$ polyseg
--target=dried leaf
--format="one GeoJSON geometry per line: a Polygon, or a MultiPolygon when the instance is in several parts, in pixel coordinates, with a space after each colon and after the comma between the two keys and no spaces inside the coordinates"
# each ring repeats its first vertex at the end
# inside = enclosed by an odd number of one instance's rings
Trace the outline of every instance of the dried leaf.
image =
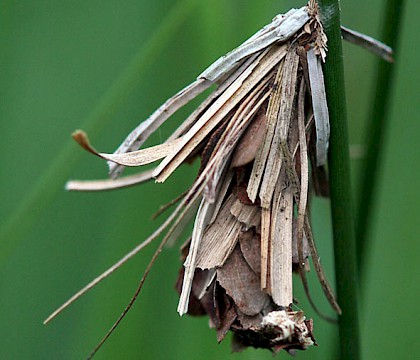
{"type": "Polygon", "coordinates": [[[218,327],[217,328],[217,341],[220,343],[225,337],[230,328],[237,318],[237,313],[235,308],[234,305],[230,304],[229,305],[225,310],[220,316],[220,323],[218,327]]]}
{"type": "MultiPolygon", "coordinates": [[[[174,113],[201,93],[211,86],[211,82],[204,79],[199,79],[197,80],[180,91],[157,109],[149,118],[144,121],[130,133],[124,141],[114,153],[123,153],[137,150],[148,138],[156,130],[174,113]]],[[[109,165],[109,173],[111,177],[115,178],[122,172],[123,168],[112,162],[109,165]]]]}
{"type": "Polygon", "coordinates": [[[238,309],[237,312],[237,317],[238,321],[243,329],[257,328],[260,327],[263,319],[263,315],[261,314],[260,313],[252,316],[250,316],[244,313],[238,309]]]}
{"type": "Polygon", "coordinates": [[[383,59],[384,60],[391,63],[394,62],[393,56],[393,52],[392,48],[381,42],[371,37],[356,31],[343,26],[341,26],[341,32],[344,39],[354,44],[358,45],[383,59]]]}
{"type": "MultiPolygon", "coordinates": [[[[311,305],[316,313],[322,318],[328,321],[335,321],[322,313],[317,307],[309,291],[309,286],[306,275],[306,272],[309,265],[306,260],[309,254],[309,245],[304,230],[304,223],[307,212],[307,201],[309,185],[309,168],[307,150],[304,107],[305,95],[305,83],[301,81],[298,100],[298,125],[300,153],[300,189],[298,204],[298,216],[296,221],[294,224],[294,237],[296,240],[293,245],[293,255],[292,259],[294,264],[297,264],[297,269],[301,278],[305,293],[311,305]]],[[[297,185],[297,191],[299,188],[297,185]]]]}
{"type": "Polygon", "coordinates": [[[211,219],[209,224],[211,224],[215,221],[218,214],[225,200],[226,195],[231,184],[233,177],[233,171],[228,171],[224,178],[221,181],[221,185],[220,190],[215,202],[213,215],[211,219]]]}
{"type": "Polygon", "coordinates": [[[259,54],[255,54],[248,58],[238,69],[234,71],[221,82],[215,91],[210,94],[188,117],[173,133],[166,141],[170,141],[179,137],[185,134],[192,126],[197,120],[216,100],[253,62],[257,59],[259,54]]]}
{"type": "MultiPolygon", "coordinates": [[[[215,269],[212,269],[208,270],[203,270],[206,274],[206,277],[199,287],[193,288],[194,294],[201,300],[209,290],[212,285],[215,281],[216,277],[216,271],[215,269]]],[[[199,269],[196,269],[196,273],[198,271],[203,271],[199,269]]],[[[195,281],[194,283],[194,287],[196,285],[195,281]]]]}
{"type": "MultiPolygon", "coordinates": [[[[273,200],[271,227],[270,252],[270,279],[271,283],[270,287],[273,300],[278,306],[288,307],[293,301],[292,270],[292,235],[293,213],[293,195],[291,189],[287,186],[275,196],[273,200]]],[[[280,183],[276,186],[280,187],[280,183]]]]}
{"type": "Polygon", "coordinates": [[[144,149],[136,151],[118,154],[113,154],[99,153],[98,155],[103,158],[109,161],[125,166],[139,166],[147,164],[154,162],[163,158],[173,151],[179,144],[182,140],[182,138],[179,138],[172,141],[163,143],[159,145],[154,146],[144,149]]]}
{"type": "Polygon", "coordinates": [[[212,180],[207,183],[205,194],[204,194],[209,201],[214,201],[215,187],[216,182],[212,179],[218,179],[224,166],[229,166],[231,156],[235,148],[235,146],[258,110],[267,99],[270,94],[270,89],[267,89],[271,75],[269,74],[265,79],[261,81],[251,93],[246,97],[238,108],[228,125],[220,140],[216,146],[212,154],[212,159],[217,159],[212,168],[209,168],[209,176],[212,180]]]}
{"type": "MultiPolygon", "coordinates": [[[[196,288],[202,288],[203,284],[207,280],[208,271],[203,271],[198,269],[195,273],[194,278],[194,283],[192,289],[192,293],[189,299],[188,307],[188,311],[189,315],[196,316],[204,315],[208,312],[205,305],[206,299],[198,299],[196,288]]],[[[176,290],[181,294],[183,280],[185,271],[184,267],[182,267],[179,272],[179,274],[175,286],[176,290]]]]}
{"type": "MultiPolygon", "coordinates": [[[[329,184],[327,171],[325,165],[323,166],[311,166],[311,184],[315,195],[323,197],[329,197],[329,184]]],[[[316,133],[314,128],[310,133],[309,150],[309,156],[312,164],[316,164],[316,133]]]]}
{"type": "MultiPolygon", "coordinates": [[[[322,287],[333,307],[339,308],[321,267],[308,220],[309,165],[307,143],[312,147],[312,139],[306,135],[316,126],[317,163],[325,161],[328,145],[329,129],[321,62],[326,55],[326,38],[320,22],[316,0],[310,0],[308,6],[277,17],[268,25],[236,49],[218,60],[200,75],[198,80],[171,98],[134,130],[114,154],[99,153],[91,146],[84,132],[76,132],[74,137],[86,150],[107,160],[119,163],[110,165],[111,176],[117,176],[124,166],[138,166],[164,158],[153,174],[159,182],[165,181],[179,166],[201,153],[201,167],[196,179],[188,191],[179,198],[179,204],[169,218],[147,242],[156,238],[165,228],[170,228],[153,256],[130,303],[105,338],[109,336],[134,302],[154,262],[166,243],[180,236],[188,217],[200,202],[191,238],[183,249],[185,262],[177,283],[180,294],[178,313],[208,314],[220,342],[231,329],[243,345],[269,348],[273,351],[303,349],[314,343],[311,321],[305,320],[303,313],[291,311],[293,265],[297,263],[310,302],[304,263],[310,251],[322,287]],[[136,151],[144,142],[167,118],[213,83],[219,85],[163,144],[136,151]],[[311,85],[312,105],[304,92],[311,85]],[[297,207],[297,218],[293,219],[295,203],[297,207]],[[310,118],[313,110],[315,121],[310,118]]],[[[126,261],[126,257],[83,289],[82,293],[126,261]]],[[[120,180],[94,186],[105,188],[117,183],[126,184],[130,182],[120,180]]],[[[151,179],[149,173],[136,181],[151,179]]],[[[126,256],[131,257],[142,245],[126,256]]]]}
{"type": "Polygon", "coordinates": [[[232,206],[230,210],[231,214],[243,225],[243,230],[246,231],[253,227],[259,227],[261,220],[261,211],[257,206],[253,205],[246,205],[242,203],[238,198],[232,206]]]}
{"type": "Polygon", "coordinates": [[[243,59],[254,53],[262,50],[277,42],[283,42],[287,40],[303,27],[305,23],[309,20],[309,17],[306,6],[296,10],[294,9],[290,10],[287,14],[274,18],[273,22],[260,31],[240,46],[229,53],[220,58],[200,75],[199,78],[204,78],[212,81],[216,81],[233,68],[243,59]]]}
{"type": "Polygon", "coordinates": [[[204,139],[227,115],[237,104],[245,94],[238,95],[236,93],[258,64],[257,60],[247,68],[215,101],[196,121],[184,136],[183,140],[178,147],[178,149],[164,159],[158,167],[156,171],[156,177],[159,182],[163,182],[185,159],[204,139]]]}
{"type": "Polygon", "coordinates": [[[81,147],[93,154],[106,160],[125,166],[139,166],[148,164],[154,162],[163,158],[177,148],[182,139],[182,137],[154,146],[141,150],[124,153],[110,154],[98,152],[90,143],[87,134],[81,130],[76,130],[72,135],[75,141],[78,142],[81,147]]]}
{"type": "Polygon", "coordinates": [[[269,293],[270,289],[269,288],[270,284],[269,277],[270,279],[269,251],[271,235],[270,233],[271,215],[271,209],[262,208],[261,217],[261,274],[260,279],[261,285],[261,289],[266,289],[269,293]]]}
{"type": "Polygon", "coordinates": [[[209,269],[219,267],[223,265],[235,246],[241,231],[242,225],[237,221],[235,217],[231,215],[230,210],[235,200],[234,196],[232,194],[226,201],[222,207],[215,220],[206,230],[202,237],[200,246],[197,253],[196,267],[203,269],[209,269]]]}
{"type": "Polygon", "coordinates": [[[254,161],[251,175],[249,181],[247,191],[249,197],[252,202],[255,202],[264,173],[265,168],[276,126],[278,119],[278,113],[280,105],[280,94],[281,88],[280,84],[283,72],[283,62],[281,62],[277,70],[276,77],[274,81],[272,94],[271,94],[267,110],[266,123],[267,123],[265,137],[264,136],[263,146],[259,148],[258,152],[254,161]]]}
{"type": "Polygon", "coordinates": [[[255,274],[249,266],[243,257],[239,245],[233,251],[223,266],[217,270],[217,280],[227,293],[234,301],[239,310],[248,315],[255,315],[261,312],[263,308],[269,304],[270,300],[268,295],[260,289],[260,285],[258,275],[255,274]]]}
{"type": "Polygon", "coordinates": [[[293,46],[289,51],[284,63],[283,74],[281,83],[280,102],[280,106],[278,114],[278,118],[269,154],[267,158],[267,162],[263,177],[259,194],[262,206],[266,207],[270,206],[271,201],[273,194],[275,185],[280,174],[282,162],[282,152],[280,151],[281,145],[287,143],[289,128],[292,117],[294,101],[296,93],[297,70],[299,58],[293,46]]]}
{"type": "MultiPolygon", "coordinates": [[[[194,269],[197,267],[196,260],[197,253],[200,248],[199,246],[204,228],[204,223],[208,224],[209,222],[210,211],[214,211],[214,206],[210,207],[210,203],[204,197],[203,202],[203,208],[200,207],[194,227],[190,250],[186,261],[184,265],[186,269],[185,273],[183,286],[178,307],[178,312],[182,315],[188,311],[188,301],[194,274],[194,269]],[[202,214],[200,211],[202,208],[202,214]]],[[[218,170],[217,174],[213,175],[213,187],[216,188],[227,164],[228,156],[219,155],[220,163],[216,169],[218,170]]],[[[212,158],[209,163],[197,180],[196,184],[201,183],[207,174],[206,170],[211,168],[212,162],[217,158],[212,158]]],[[[250,119],[253,115],[251,113],[249,117],[250,119]]],[[[233,147],[231,144],[230,148],[232,151],[233,147]]],[[[206,181],[203,185],[207,185],[206,181]]],[[[225,256],[229,256],[228,252],[225,256]]]]}
{"type": "Polygon", "coordinates": [[[306,139],[304,106],[305,96],[305,83],[302,81],[300,85],[298,100],[298,120],[300,155],[300,191],[298,207],[297,229],[296,230],[298,259],[299,269],[303,269],[305,261],[304,248],[304,220],[307,210],[307,201],[309,186],[309,168],[306,139]]]}
{"type": "Polygon", "coordinates": [[[239,237],[239,242],[241,251],[244,257],[248,264],[251,268],[256,274],[261,274],[261,243],[260,236],[252,230],[250,230],[241,233],[239,237]]]}
{"type": "Polygon", "coordinates": [[[92,180],[73,180],[66,182],[65,189],[69,191],[96,191],[113,190],[127,187],[143,183],[153,179],[154,168],[141,173],[123,177],[118,179],[92,180]]]}
{"type": "Polygon", "coordinates": [[[158,167],[155,174],[158,182],[163,182],[185,159],[197,146],[224,118],[252,89],[255,85],[259,83],[278,62],[284,56],[285,52],[284,47],[278,47],[274,47],[261,57],[260,61],[256,60],[254,64],[250,65],[214,103],[197,121],[185,135],[177,150],[165,158],[158,167]]]}
{"type": "Polygon", "coordinates": [[[243,166],[251,162],[255,159],[257,153],[264,139],[266,130],[266,114],[263,108],[255,117],[250,125],[247,129],[244,134],[241,138],[233,154],[230,166],[234,168],[243,166]]]}
{"type": "Polygon", "coordinates": [[[188,312],[188,305],[194,274],[196,267],[196,262],[197,254],[204,231],[212,215],[213,206],[203,199],[200,204],[194,225],[191,242],[188,255],[184,264],[185,270],[181,294],[178,307],[179,314],[182,315],[188,312]]]}
{"type": "MultiPolygon", "coordinates": [[[[295,217],[293,220],[293,231],[292,252],[292,259],[293,267],[297,269],[300,263],[299,260],[298,238],[297,224],[297,220],[295,217]]],[[[303,237],[301,246],[303,258],[305,260],[310,256],[310,252],[307,238],[306,237],[304,231],[303,233],[303,237]]],[[[309,266],[308,262],[304,261],[304,269],[309,272],[309,266]]]]}
{"type": "Polygon", "coordinates": [[[323,29],[322,23],[320,17],[318,2],[315,0],[310,0],[308,3],[308,12],[312,18],[311,23],[312,28],[313,26],[312,35],[314,38],[312,42],[312,45],[314,49],[315,54],[321,58],[324,63],[326,58],[327,52],[327,37],[323,29]]]}
{"type": "Polygon", "coordinates": [[[313,47],[307,51],[307,57],[309,74],[311,91],[312,103],[315,120],[316,130],[316,134],[317,166],[321,166],[325,164],[327,160],[327,156],[330,130],[328,109],[323,75],[321,61],[315,54],[313,47]]]}

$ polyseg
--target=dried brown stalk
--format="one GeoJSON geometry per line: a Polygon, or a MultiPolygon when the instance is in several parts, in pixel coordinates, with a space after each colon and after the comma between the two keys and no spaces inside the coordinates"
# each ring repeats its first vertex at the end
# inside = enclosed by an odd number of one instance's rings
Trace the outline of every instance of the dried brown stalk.
{"type": "MultiPolygon", "coordinates": [[[[136,299],[154,262],[166,243],[175,241],[181,234],[189,218],[196,212],[192,235],[182,247],[184,264],[177,283],[180,296],[178,310],[179,314],[208,315],[220,342],[229,330],[235,334],[233,348],[238,349],[248,346],[268,348],[274,351],[304,349],[316,343],[312,335],[313,321],[305,319],[302,311],[293,311],[293,269],[300,276],[309,299],[315,308],[306,277],[310,255],[323,290],[333,309],[340,314],[340,309],[320,263],[309,220],[310,182],[316,193],[326,195],[328,188],[324,166],[328,152],[329,120],[321,63],[327,55],[326,38],[320,23],[316,1],[310,0],[307,6],[279,16],[239,47],[218,60],[198,77],[196,81],[168,100],[145,121],[132,131],[114,154],[102,153],[93,148],[84,132],[78,131],[72,136],[83,148],[109,162],[111,180],[84,182],[71,181],[67,185],[68,190],[88,191],[105,190],[128,186],[154,178],[162,183],[183,163],[199,155],[201,162],[199,173],[189,190],[177,198],[178,205],[162,226],[140,245],[71,298],[48,318],[46,323],[168,229],[166,234],[147,268],[133,297],[121,316],[94,351],[93,355],[114,330],[136,299]],[[163,144],[137,150],[172,114],[214,83],[217,87],[163,144]],[[157,167],[137,175],[116,179],[125,166],[139,166],[161,160],[157,167]]],[[[372,47],[381,47],[366,37],[363,42],[372,47]]],[[[386,47],[379,50],[386,54],[386,47]]]]}

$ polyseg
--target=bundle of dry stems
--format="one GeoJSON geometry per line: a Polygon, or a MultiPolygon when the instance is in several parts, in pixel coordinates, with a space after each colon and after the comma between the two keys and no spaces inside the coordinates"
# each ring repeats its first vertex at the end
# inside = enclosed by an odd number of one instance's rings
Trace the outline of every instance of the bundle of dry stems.
{"type": "Polygon", "coordinates": [[[137,296],[153,263],[165,244],[181,233],[187,219],[196,213],[192,235],[181,247],[184,262],[177,284],[180,295],[178,310],[179,314],[208,315],[212,326],[217,330],[217,338],[220,342],[230,329],[234,334],[234,348],[238,350],[247,346],[268,348],[274,351],[304,349],[316,343],[312,333],[312,320],[307,320],[302,311],[294,307],[292,271],[299,275],[309,299],[316,309],[310,296],[306,276],[310,257],[326,296],[333,309],[339,314],[340,310],[320,263],[311,228],[308,202],[310,194],[328,196],[327,174],[324,167],[327,157],[329,133],[329,117],[321,65],[327,54],[327,40],[320,21],[316,2],[311,0],[305,7],[275,17],[273,21],[236,49],[219,59],[199,76],[196,81],[171,98],[136,128],[113,154],[98,153],[90,144],[85,133],[78,131],[73,134],[74,139],[87,150],[108,161],[111,179],[99,181],[71,181],[66,185],[69,190],[88,191],[113,189],[144,182],[153,178],[162,183],[183,163],[199,157],[201,164],[197,177],[188,191],[178,198],[178,206],[158,230],[126,256],[74,296],[48,318],[47,322],[80,296],[124,263],[163,232],[167,231],[141,281],[139,289],[111,332],[126,313],[137,296]],[[172,114],[213,84],[217,87],[165,142],[156,146],[137,150],[172,114]],[[137,175],[118,177],[125,166],[139,166],[163,159],[157,167],[137,175]]]}

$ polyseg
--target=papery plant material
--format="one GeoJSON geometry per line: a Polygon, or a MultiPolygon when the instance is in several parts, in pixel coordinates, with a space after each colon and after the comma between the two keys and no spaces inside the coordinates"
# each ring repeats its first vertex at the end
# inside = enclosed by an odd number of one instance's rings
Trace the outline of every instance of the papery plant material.
{"type": "Polygon", "coordinates": [[[321,285],[333,309],[340,314],[340,309],[322,269],[310,226],[308,207],[309,192],[311,185],[316,194],[328,195],[328,183],[324,166],[328,152],[329,120],[321,64],[327,55],[326,37],[319,19],[317,3],[311,0],[307,6],[275,17],[273,21],[236,49],[219,59],[199,76],[196,81],[167,101],[146,120],[134,129],[114,154],[100,153],[91,146],[85,133],[77,130],[72,136],[83,148],[109,162],[111,180],[84,182],[71,181],[66,185],[69,190],[105,190],[128,186],[154,178],[162,183],[183,163],[200,156],[201,165],[197,178],[186,192],[179,197],[177,207],[156,231],[117,263],[76,294],[46,320],[50,320],[75,300],[127,261],[166,230],[166,234],[147,268],[136,292],[126,309],[92,354],[102,345],[128,311],[138,294],[154,262],[166,243],[171,242],[182,233],[188,219],[196,211],[192,235],[182,247],[184,264],[176,285],[180,293],[179,314],[209,315],[211,326],[217,330],[217,338],[220,342],[230,329],[235,335],[234,349],[246,346],[263,347],[274,351],[304,349],[315,343],[312,333],[312,320],[306,320],[302,311],[293,311],[293,270],[299,274],[310,302],[316,307],[310,296],[306,273],[309,269],[308,257],[311,257],[321,285]],[[171,115],[213,84],[218,86],[163,144],[137,150],[171,115]],[[125,166],[141,166],[161,159],[158,166],[139,175],[117,178],[125,166]]]}
{"type": "Polygon", "coordinates": [[[381,42],[371,37],[351,29],[341,26],[341,32],[344,39],[355,44],[360,46],[364,48],[388,62],[394,62],[393,56],[393,52],[392,48],[381,42]]]}

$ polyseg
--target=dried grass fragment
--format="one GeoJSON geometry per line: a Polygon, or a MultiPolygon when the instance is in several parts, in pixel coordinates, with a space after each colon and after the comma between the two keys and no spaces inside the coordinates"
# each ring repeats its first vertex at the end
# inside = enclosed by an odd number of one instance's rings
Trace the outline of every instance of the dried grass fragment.
{"type": "MultiPolygon", "coordinates": [[[[293,311],[293,270],[299,275],[309,298],[314,307],[306,277],[311,257],[321,285],[334,311],[340,313],[340,309],[320,263],[311,228],[308,202],[311,187],[317,195],[328,195],[327,173],[324,167],[327,158],[329,134],[329,117],[321,65],[327,55],[327,40],[320,21],[316,1],[310,0],[307,6],[275,17],[273,21],[236,49],[221,58],[198,76],[197,80],[168,100],[147,119],[134,129],[113,154],[99,152],[92,147],[85,133],[78,131],[72,136],[84,149],[108,161],[111,179],[89,182],[71,181],[66,186],[68,190],[89,191],[106,190],[133,185],[153,178],[162,183],[183,163],[197,156],[201,161],[199,174],[188,190],[177,199],[178,205],[161,227],[144,242],[75,295],[48,318],[46,323],[166,230],[166,234],[147,268],[136,292],[126,309],[92,354],[96,352],[122,319],[136,298],[154,262],[166,243],[175,240],[182,232],[188,219],[197,208],[192,235],[182,248],[184,265],[181,269],[176,287],[180,293],[179,314],[206,315],[217,332],[217,340],[221,342],[229,330],[234,333],[234,350],[249,346],[267,348],[275,352],[301,350],[315,344],[312,321],[306,319],[302,311],[293,311]],[[170,116],[214,83],[218,87],[178,128],[164,143],[148,148],[137,150],[170,116]],[[158,166],[141,174],[117,179],[125,166],[140,166],[162,159],[158,166]]],[[[364,36],[361,41],[385,57],[389,55],[389,49],[364,36]]],[[[360,34],[352,33],[352,39],[362,38],[360,34]]]]}

